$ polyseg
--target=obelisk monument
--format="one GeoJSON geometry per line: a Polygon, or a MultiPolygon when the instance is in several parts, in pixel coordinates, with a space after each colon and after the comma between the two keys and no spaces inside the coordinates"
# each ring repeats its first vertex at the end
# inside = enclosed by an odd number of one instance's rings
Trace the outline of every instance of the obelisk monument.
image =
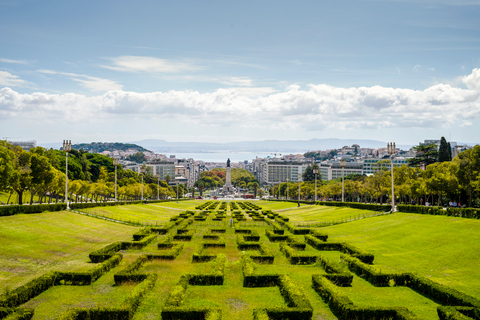
{"type": "Polygon", "coordinates": [[[223,187],[223,194],[226,195],[234,195],[234,188],[231,183],[231,174],[230,159],[227,160],[226,173],[226,182],[224,186],[223,187]]]}

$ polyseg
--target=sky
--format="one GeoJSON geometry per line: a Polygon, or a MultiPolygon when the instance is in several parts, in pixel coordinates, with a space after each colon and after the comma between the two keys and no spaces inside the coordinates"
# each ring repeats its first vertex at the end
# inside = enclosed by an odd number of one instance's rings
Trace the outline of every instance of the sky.
{"type": "Polygon", "coordinates": [[[443,135],[448,141],[480,143],[480,0],[439,0],[249,1],[174,1],[152,0],[124,1],[0,0],[0,139],[16,140],[35,140],[39,143],[52,143],[68,139],[75,143],[94,142],[127,142],[145,139],[198,142],[227,142],[251,140],[306,140],[317,138],[371,139],[414,145],[426,139],[440,139],[443,135]]]}

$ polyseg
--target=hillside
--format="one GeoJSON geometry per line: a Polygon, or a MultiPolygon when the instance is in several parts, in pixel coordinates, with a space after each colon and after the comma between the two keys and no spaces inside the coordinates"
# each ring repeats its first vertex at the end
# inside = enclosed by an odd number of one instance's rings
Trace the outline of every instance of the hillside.
{"type": "Polygon", "coordinates": [[[121,151],[125,151],[129,149],[135,149],[140,152],[150,151],[138,145],[130,143],[108,142],[93,142],[91,143],[86,143],[76,144],[72,145],[72,148],[78,150],[82,149],[89,152],[94,153],[99,153],[105,151],[114,151],[116,150],[121,151]]]}

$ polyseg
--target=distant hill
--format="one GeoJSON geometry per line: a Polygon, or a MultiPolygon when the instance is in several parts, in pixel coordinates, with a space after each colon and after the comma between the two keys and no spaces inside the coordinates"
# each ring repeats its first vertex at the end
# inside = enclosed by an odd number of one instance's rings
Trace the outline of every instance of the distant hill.
{"type": "MultiPolygon", "coordinates": [[[[375,148],[386,147],[387,143],[382,141],[374,140],[350,139],[332,139],[290,140],[275,140],[253,141],[244,141],[225,143],[203,142],[168,142],[164,140],[154,140],[152,139],[132,142],[148,148],[158,153],[193,152],[223,152],[227,151],[234,152],[293,152],[303,153],[314,150],[320,150],[335,149],[354,144],[358,144],[363,148],[375,148]]],[[[397,145],[397,147],[407,150],[412,146],[410,145],[397,145]]]]}
{"type": "Polygon", "coordinates": [[[92,153],[100,153],[104,151],[113,151],[117,150],[120,151],[125,151],[129,149],[134,149],[140,152],[149,151],[143,147],[136,144],[129,143],[109,142],[93,142],[91,143],[72,144],[72,148],[78,150],[82,149],[85,151],[92,153]]]}

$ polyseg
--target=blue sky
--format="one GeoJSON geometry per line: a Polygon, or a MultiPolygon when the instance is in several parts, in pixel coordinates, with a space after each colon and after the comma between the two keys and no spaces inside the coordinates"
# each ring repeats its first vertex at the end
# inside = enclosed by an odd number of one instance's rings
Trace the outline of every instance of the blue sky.
{"type": "Polygon", "coordinates": [[[0,0],[0,138],[54,142],[70,139],[74,142],[109,141],[131,141],[156,138],[171,141],[198,141],[219,142],[274,139],[355,138],[395,141],[399,144],[415,144],[426,139],[438,139],[443,136],[452,141],[479,142],[480,128],[480,0],[464,0],[272,1],[68,1],[0,0]]]}

